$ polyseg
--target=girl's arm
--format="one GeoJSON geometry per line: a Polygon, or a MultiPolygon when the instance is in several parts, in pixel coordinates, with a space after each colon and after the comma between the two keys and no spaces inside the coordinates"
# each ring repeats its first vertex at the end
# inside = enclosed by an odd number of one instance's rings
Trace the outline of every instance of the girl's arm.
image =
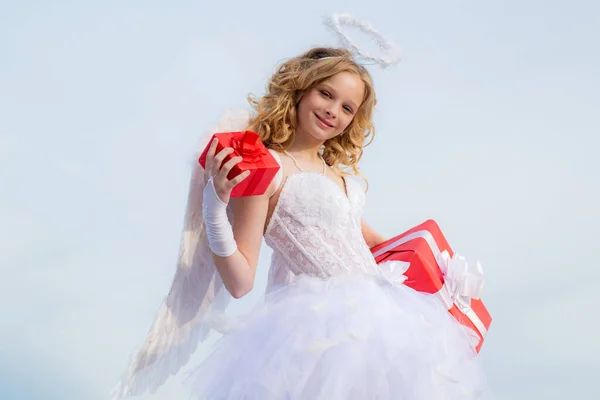
{"type": "Polygon", "coordinates": [[[385,241],[386,240],[382,235],[375,231],[372,227],[368,225],[364,219],[361,219],[361,227],[363,236],[367,245],[371,248],[385,241]]]}
{"type": "MultiPolygon", "coordinates": [[[[250,292],[253,287],[258,260],[263,237],[263,233],[269,205],[269,194],[264,195],[235,198],[230,200],[234,217],[233,226],[233,233],[237,246],[237,250],[231,256],[223,257],[213,254],[215,264],[226,288],[234,298],[240,298],[250,292]]],[[[265,192],[270,193],[271,189],[265,192]]]]}

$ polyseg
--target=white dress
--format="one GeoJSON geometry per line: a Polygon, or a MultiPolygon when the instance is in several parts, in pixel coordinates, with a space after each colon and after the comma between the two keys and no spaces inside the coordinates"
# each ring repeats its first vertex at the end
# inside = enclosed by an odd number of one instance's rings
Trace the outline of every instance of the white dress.
{"type": "Polygon", "coordinates": [[[479,399],[488,398],[486,381],[470,342],[470,336],[449,314],[435,297],[419,293],[401,283],[401,275],[406,265],[392,262],[380,267],[376,263],[361,233],[361,217],[365,203],[365,195],[361,186],[352,179],[346,179],[346,194],[333,180],[322,174],[310,172],[296,172],[287,177],[265,234],[266,243],[273,249],[268,291],[263,302],[233,331],[221,339],[207,358],[186,380],[194,399],[213,400],[318,400],[414,400],[479,399]]]}
{"type": "MultiPolygon", "coordinates": [[[[273,249],[267,291],[263,302],[218,341],[209,356],[185,379],[194,399],[213,400],[445,400],[489,399],[486,379],[478,362],[469,333],[453,319],[436,297],[418,292],[402,284],[407,265],[398,261],[377,265],[362,235],[361,218],[365,204],[365,192],[354,179],[345,179],[346,193],[326,175],[309,172],[295,172],[287,176],[265,234],[266,243],[273,249]]],[[[202,214],[203,170],[196,161],[192,174],[177,268],[169,294],[158,311],[147,337],[135,353],[121,380],[112,393],[112,399],[122,399],[149,391],[154,392],[170,377],[178,373],[211,330],[230,325],[224,312],[231,297],[216,270],[206,235],[202,214]]],[[[249,114],[244,110],[239,114],[227,114],[213,132],[239,131],[248,126],[249,114]]],[[[207,135],[199,148],[203,150],[212,135],[207,135]]]]}

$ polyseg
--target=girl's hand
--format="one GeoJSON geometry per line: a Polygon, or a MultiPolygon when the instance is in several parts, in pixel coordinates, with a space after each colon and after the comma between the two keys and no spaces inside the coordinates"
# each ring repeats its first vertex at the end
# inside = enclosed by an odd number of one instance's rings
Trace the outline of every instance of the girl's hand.
{"type": "Polygon", "coordinates": [[[237,164],[242,161],[242,157],[238,156],[231,159],[220,167],[225,157],[233,152],[233,148],[229,147],[225,148],[215,155],[218,140],[214,138],[207,153],[204,174],[204,180],[207,185],[212,178],[215,191],[220,200],[226,204],[229,202],[231,192],[234,187],[250,175],[250,171],[245,171],[230,180],[227,177],[232,168],[237,164]]]}

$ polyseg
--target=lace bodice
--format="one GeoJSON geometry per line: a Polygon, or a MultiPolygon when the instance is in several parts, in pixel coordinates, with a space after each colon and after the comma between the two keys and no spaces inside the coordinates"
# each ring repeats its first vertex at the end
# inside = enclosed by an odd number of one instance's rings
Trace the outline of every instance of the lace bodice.
{"type": "Polygon", "coordinates": [[[361,218],[365,201],[364,189],[352,179],[345,179],[347,195],[333,180],[321,174],[312,172],[297,172],[289,175],[286,179],[265,234],[265,241],[273,250],[269,283],[279,283],[296,275],[305,274],[325,279],[338,274],[360,272],[375,272],[376,263],[362,235],[361,226],[361,218]]]}

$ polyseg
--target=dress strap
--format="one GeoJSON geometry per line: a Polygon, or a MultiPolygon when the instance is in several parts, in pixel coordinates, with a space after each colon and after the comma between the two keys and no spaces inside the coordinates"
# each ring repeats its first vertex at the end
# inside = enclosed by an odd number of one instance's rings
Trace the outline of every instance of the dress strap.
{"type": "Polygon", "coordinates": [[[279,155],[276,151],[272,149],[268,149],[271,154],[275,159],[276,160],[280,167],[274,178],[275,183],[275,187],[271,194],[268,196],[271,197],[276,193],[280,186],[282,182],[283,178],[283,169],[281,159],[279,155]]]}
{"type": "MultiPolygon", "coordinates": [[[[293,161],[296,167],[302,172],[304,172],[304,170],[299,164],[295,157],[286,150],[283,150],[284,154],[285,154],[290,157],[293,161]]],[[[326,175],[327,164],[326,163],[322,156],[319,153],[319,156],[323,163],[323,168],[322,175],[326,175]]]]}

